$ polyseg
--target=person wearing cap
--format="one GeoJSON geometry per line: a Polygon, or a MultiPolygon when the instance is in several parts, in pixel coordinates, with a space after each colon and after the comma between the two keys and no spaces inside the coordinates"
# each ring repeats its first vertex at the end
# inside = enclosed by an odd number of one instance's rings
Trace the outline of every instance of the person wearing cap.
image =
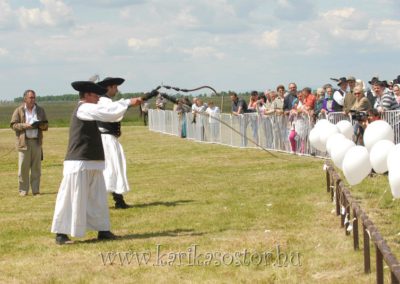
{"type": "MultiPolygon", "coordinates": [[[[121,122],[107,122],[97,121],[97,124],[101,133],[102,142],[105,154],[105,169],[103,172],[107,191],[111,193],[115,202],[115,209],[125,209],[130,207],[124,200],[123,194],[127,193],[130,189],[126,173],[126,161],[122,145],[119,143],[118,139],[121,135],[121,122]]],[[[118,92],[118,88],[125,80],[122,78],[116,78],[108,77],[97,83],[99,85],[107,90],[106,94],[99,99],[99,105],[111,105],[117,103],[112,101],[112,98],[116,96],[118,92]]]]}
{"type": "Polygon", "coordinates": [[[16,137],[16,144],[18,152],[18,168],[19,190],[19,196],[25,196],[28,194],[30,185],[32,190],[33,195],[40,195],[41,163],[43,155],[42,145],[43,139],[43,131],[48,131],[48,124],[46,114],[43,108],[36,104],[36,93],[32,90],[26,90],[23,95],[23,104],[15,109],[11,118],[10,127],[15,131],[16,137]]]}
{"type": "Polygon", "coordinates": [[[105,168],[105,156],[100,132],[96,121],[111,122],[117,122],[121,120],[129,106],[139,105],[143,99],[139,98],[125,99],[112,104],[106,105],[97,104],[99,100],[99,96],[104,94],[107,90],[91,81],[76,81],[71,84],[73,88],[79,92],[79,102],[73,112],[70,125],[68,149],[64,162],[63,178],[57,196],[52,224],[51,232],[56,234],[56,244],[62,245],[70,242],[68,235],[75,237],[84,237],[86,230],[93,230],[98,231],[98,240],[117,238],[110,230],[110,222],[106,188],[103,172],[105,168]]]}
{"type": "Polygon", "coordinates": [[[344,97],[345,99],[348,84],[347,80],[345,77],[341,77],[340,79],[339,77],[338,83],[339,89],[334,92],[333,97],[334,102],[335,100],[335,105],[336,109],[334,110],[335,112],[342,111],[343,109],[344,101],[344,97]]]}
{"type": "Polygon", "coordinates": [[[353,93],[356,83],[356,78],[352,76],[348,76],[347,79],[348,84],[349,88],[349,92],[345,94],[343,108],[344,113],[347,114],[349,113],[356,99],[356,98],[353,93]]]}

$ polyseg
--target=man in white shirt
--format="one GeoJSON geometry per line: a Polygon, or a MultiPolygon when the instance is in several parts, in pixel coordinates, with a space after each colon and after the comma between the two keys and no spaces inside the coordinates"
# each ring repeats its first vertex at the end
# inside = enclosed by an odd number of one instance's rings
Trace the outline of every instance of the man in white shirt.
{"type": "MultiPolygon", "coordinates": [[[[123,195],[127,193],[130,189],[126,173],[126,161],[122,145],[119,143],[118,139],[121,135],[121,122],[106,122],[99,121],[97,122],[100,131],[105,155],[105,169],[103,173],[104,175],[107,191],[111,193],[115,202],[115,209],[125,209],[130,207],[125,201],[123,195]]],[[[117,78],[107,77],[103,81],[96,83],[106,89],[107,89],[107,93],[99,98],[99,105],[111,105],[114,103],[112,99],[119,92],[118,87],[120,85],[125,81],[123,78],[117,78]]]]}
{"type": "Polygon", "coordinates": [[[84,237],[86,230],[93,230],[98,231],[98,240],[117,238],[110,230],[109,212],[107,201],[107,195],[103,172],[105,168],[104,154],[101,136],[96,121],[111,122],[117,122],[121,120],[129,106],[139,105],[142,101],[141,97],[123,100],[107,105],[98,105],[99,97],[105,93],[106,89],[90,81],[76,81],[71,84],[73,88],[79,92],[80,100],[72,115],[70,127],[69,144],[64,164],[63,177],[57,197],[51,231],[56,234],[56,244],[62,245],[70,242],[68,235],[75,237],[84,237]]]}
{"type": "Polygon", "coordinates": [[[333,95],[333,99],[338,107],[338,109],[334,111],[340,111],[343,109],[344,101],[344,99],[346,95],[348,84],[347,80],[345,77],[341,77],[338,82],[339,89],[335,91],[333,95]]]}

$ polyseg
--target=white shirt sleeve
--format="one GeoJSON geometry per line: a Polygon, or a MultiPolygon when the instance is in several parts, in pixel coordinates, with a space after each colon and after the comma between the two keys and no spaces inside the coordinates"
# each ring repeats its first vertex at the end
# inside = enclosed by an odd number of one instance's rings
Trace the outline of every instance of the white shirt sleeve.
{"type": "Polygon", "coordinates": [[[339,91],[335,91],[333,97],[334,101],[340,105],[343,106],[344,102],[344,97],[339,91]]]}
{"type": "Polygon", "coordinates": [[[107,104],[102,104],[84,103],[79,106],[77,113],[77,117],[82,120],[91,121],[98,120],[96,121],[111,122],[116,122],[121,121],[130,103],[130,99],[122,99],[115,102],[111,102],[107,104]]]}

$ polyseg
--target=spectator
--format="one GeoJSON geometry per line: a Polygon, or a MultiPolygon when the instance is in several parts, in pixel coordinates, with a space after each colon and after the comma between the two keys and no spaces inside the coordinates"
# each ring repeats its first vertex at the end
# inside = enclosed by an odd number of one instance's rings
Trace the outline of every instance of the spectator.
{"type": "Polygon", "coordinates": [[[232,108],[231,108],[233,116],[234,115],[238,115],[247,112],[247,105],[245,101],[241,98],[238,98],[237,94],[234,92],[229,92],[232,103],[232,108]]]}
{"type": "Polygon", "coordinates": [[[304,110],[311,115],[313,114],[314,106],[315,106],[316,98],[311,92],[311,90],[309,87],[305,87],[302,91],[303,102],[304,106],[304,110]]]}
{"type": "Polygon", "coordinates": [[[196,138],[200,141],[204,141],[205,139],[205,131],[204,127],[205,123],[203,115],[204,114],[206,109],[207,109],[207,105],[203,103],[203,99],[198,98],[195,100],[195,104],[192,108],[193,118],[194,116],[193,122],[195,123],[195,127],[197,136],[196,138]]]}
{"type": "Polygon", "coordinates": [[[149,103],[148,101],[144,101],[141,105],[140,107],[142,118],[143,116],[143,120],[144,126],[147,126],[148,120],[148,115],[149,107],[150,109],[149,103]]]}
{"type": "Polygon", "coordinates": [[[48,131],[48,122],[44,109],[36,104],[36,93],[32,90],[28,90],[24,92],[22,105],[16,108],[12,115],[10,126],[15,132],[16,136],[16,142],[18,153],[18,167],[19,189],[19,196],[25,196],[29,193],[29,188],[31,185],[32,194],[36,195],[40,194],[41,164],[43,153],[42,145],[43,141],[43,131],[48,131]]]}
{"type": "Polygon", "coordinates": [[[323,103],[325,99],[325,93],[323,88],[318,88],[316,92],[316,100],[314,108],[314,121],[318,118],[323,106],[323,103]]]}
{"type": "Polygon", "coordinates": [[[295,103],[298,101],[297,96],[297,85],[294,83],[290,83],[288,89],[289,87],[289,92],[286,97],[285,95],[283,109],[286,114],[289,114],[290,110],[293,109],[295,103]]]}
{"type": "Polygon", "coordinates": [[[373,89],[376,96],[376,99],[374,107],[376,109],[381,113],[385,111],[397,109],[399,106],[394,95],[389,90],[385,88],[385,83],[382,81],[375,81],[373,84],[373,89]]]}
{"type": "Polygon", "coordinates": [[[364,92],[362,88],[358,86],[357,85],[354,89],[354,96],[356,97],[356,101],[355,102],[351,108],[351,110],[356,119],[354,126],[355,143],[361,145],[362,143],[362,139],[363,135],[366,125],[368,113],[371,109],[371,106],[369,100],[365,97],[364,92]],[[359,114],[359,112],[364,112],[365,114],[366,115],[359,114]]]}
{"type": "Polygon", "coordinates": [[[247,130],[248,122],[245,117],[240,116],[247,112],[247,105],[245,101],[241,98],[238,98],[237,94],[235,92],[231,92],[229,93],[232,103],[232,108],[231,108],[233,116],[237,117],[239,123],[239,127],[241,135],[241,146],[246,148],[248,140],[247,135],[247,130]]]}
{"type": "Polygon", "coordinates": [[[159,94],[158,96],[157,94],[156,101],[156,108],[160,110],[165,110],[165,105],[166,107],[167,100],[159,94]]]}
{"type": "Polygon", "coordinates": [[[278,85],[277,88],[277,95],[275,99],[273,101],[274,109],[276,114],[282,114],[283,112],[284,101],[285,97],[284,98],[285,90],[285,89],[283,85],[278,85]]]}
{"type": "Polygon", "coordinates": [[[356,99],[356,98],[353,93],[354,88],[356,84],[356,80],[355,77],[351,76],[350,75],[347,79],[348,84],[349,88],[349,92],[346,93],[344,99],[343,110],[345,114],[348,114],[356,99]]]}
{"type": "Polygon", "coordinates": [[[373,77],[368,83],[370,84],[370,88],[367,92],[366,98],[367,97],[368,101],[369,100],[372,107],[374,108],[376,100],[376,95],[374,91],[373,85],[377,82],[379,82],[379,81],[378,77],[373,77]]]}
{"type": "Polygon", "coordinates": [[[220,111],[219,107],[215,106],[214,102],[209,100],[208,105],[208,106],[205,112],[207,113],[209,117],[210,137],[211,142],[218,142],[219,140],[219,131],[220,125],[219,121],[220,115],[220,111]]]}
{"type": "Polygon", "coordinates": [[[337,105],[337,110],[334,111],[343,111],[344,99],[346,95],[346,92],[348,84],[347,80],[345,77],[341,77],[338,82],[339,89],[334,92],[333,97],[336,107],[337,105]]]}
{"type": "Polygon", "coordinates": [[[186,113],[191,111],[191,104],[190,100],[186,97],[179,99],[178,102],[176,110],[178,115],[179,122],[180,131],[179,129],[180,137],[182,138],[186,138],[187,134],[187,119],[186,113]]]}
{"type": "Polygon", "coordinates": [[[250,97],[248,105],[248,112],[256,112],[257,103],[258,99],[258,92],[256,91],[252,91],[250,95],[250,97]]]}
{"type": "Polygon", "coordinates": [[[320,113],[325,115],[331,112],[334,112],[341,108],[340,107],[340,106],[338,107],[336,102],[334,101],[333,96],[333,91],[332,87],[328,87],[326,90],[326,98],[324,99],[321,111],[322,112],[320,113]]]}
{"type": "Polygon", "coordinates": [[[393,87],[393,92],[395,96],[397,103],[400,104],[400,85],[398,84],[394,84],[393,87]]]}

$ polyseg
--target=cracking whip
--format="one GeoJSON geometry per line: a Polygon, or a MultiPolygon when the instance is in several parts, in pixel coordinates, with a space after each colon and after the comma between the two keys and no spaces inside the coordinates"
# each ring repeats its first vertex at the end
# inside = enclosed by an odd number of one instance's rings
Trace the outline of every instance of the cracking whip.
{"type": "MultiPolygon", "coordinates": [[[[182,92],[186,93],[195,91],[203,89],[208,89],[212,90],[215,95],[217,95],[217,93],[215,89],[211,87],[206,85],[191,89],[186,89],[175,87],[163,85],[161,85],[151,92],[150,94],[154,92],[155,91],[163,97],[168,100],[174,103],[175,104],[180,104],[182,107],[186,112],[190,112],[191,110],[191,105],[189,105],[182,100],[178,100],[175,96],[173,96],[157,91],[161,88],[163,88],[167,90],[174,90],[178,92],[182,92]]],[[[269,154],[270,155],[276,158],[280,158],[279,157],[255,141],[247,137],[242,133],[231,126],[225,122],[216,117],[212,117],[214,119],[230,129],[242,137],[246,138],[252,143],[269,154]]],[[[209,116],[203,113],[196,113],[205,116],[209,116]]]]}

